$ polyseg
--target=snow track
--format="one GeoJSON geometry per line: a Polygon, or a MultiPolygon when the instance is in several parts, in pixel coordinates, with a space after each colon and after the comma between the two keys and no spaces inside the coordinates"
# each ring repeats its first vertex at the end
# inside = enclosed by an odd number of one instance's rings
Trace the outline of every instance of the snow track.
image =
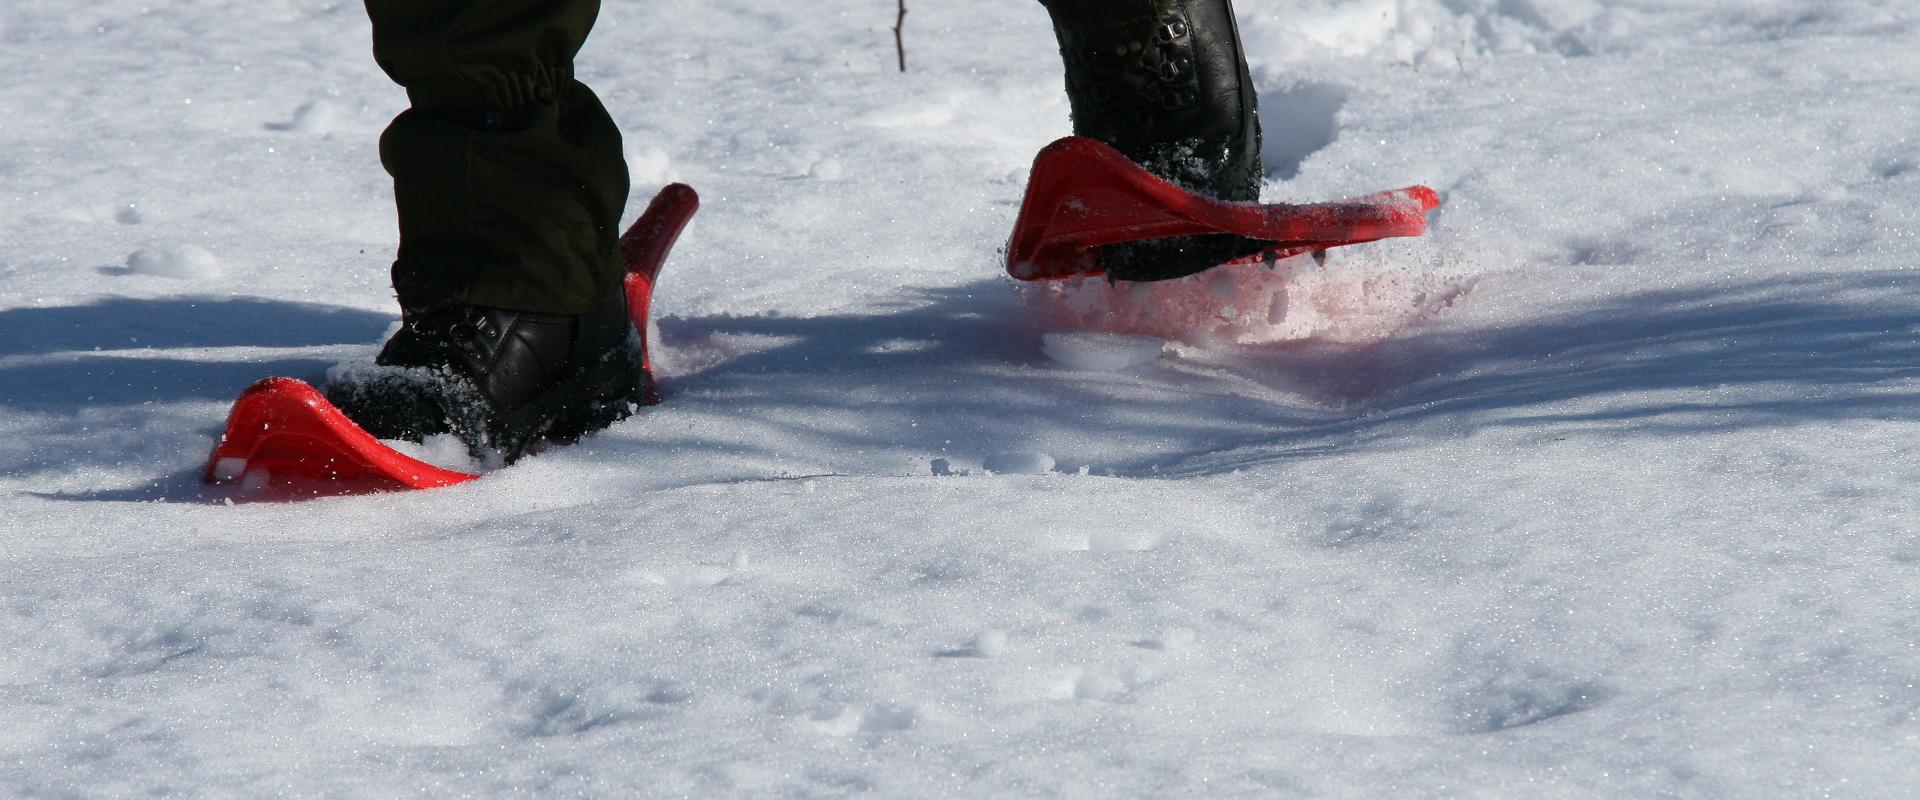
{"type": "Polygon", "coordinates": [[[1069,129],[1046,15],[1029,0],[912,5],[909,74],[894,74],[890,5],[610,0],[579,67],[623,126],[639,199],[668,179],[695,184],[707,202],[667,267],[656,307],[669,401],[582,443],[448,490],[277,504],[198,485],[197,472],[231,398],[266,373],[309,377],[371,350],[391,324],[392,205],[374,142],[404,100],[372,63],[358,3],[8,0],[0,20],[0,431],[0,796],[1377,797],[1909,797],[1920,782],[1920,277],[1915,277],[1920,13],[1901,1],[1240,0],[1267,126],[1268,200],[1321,200],[1420,182],[1445,195],[1426,239],[1352,249],[1231,284],[1173,285],[1180,306],[1130,295],[1033,298],[999,276],[999,257],[1034,150],[1069,129]]]}

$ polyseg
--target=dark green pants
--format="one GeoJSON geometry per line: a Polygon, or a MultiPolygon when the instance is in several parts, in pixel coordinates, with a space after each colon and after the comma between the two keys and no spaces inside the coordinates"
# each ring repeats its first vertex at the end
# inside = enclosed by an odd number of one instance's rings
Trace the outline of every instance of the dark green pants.
{"type": "Polygon", "coordinates": [[[593,92],[573,78],[573,60],[596,19],[600,0],[365,0],[374,28],[375,60],[408,93],[412,107],[394,120],[381,139],[381,161],[394,180],[401,242],[391,276],[403,309],[420,309],[449,304],[479,305],[525,311],[570,314],[587,312],[621,285],[616,235],[629,187],[619,131],[593,92]]]}
{"type": "MultiPolygon", "coordinates": [[[[394,181],[401,244],[391,273],[403,309],[427,309],[452,303],[558,314],[585,313],[619,287],[618,228],[629,186],[619,131],[593,93],[573,78],[573,60],[597,18],[600,0],[364,0],[374,28],[374,56],[385,71],[408,92],[412,107],[394,120],[381,139],[381,159],[394,181]]],[[[1143,40],[1168,0],[1044,0],[1058,16],[1138,19],[1143,40]]]]}

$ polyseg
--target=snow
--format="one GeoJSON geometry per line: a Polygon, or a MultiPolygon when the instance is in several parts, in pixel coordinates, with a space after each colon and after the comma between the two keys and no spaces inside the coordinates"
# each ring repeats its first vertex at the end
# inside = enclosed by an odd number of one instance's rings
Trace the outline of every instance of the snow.
{"type": "Polygon", "coordinates": [[[1058,464],[1053,457],[1045,453],[1030,451],[1007,451],[990,455],[983,461],[982,468],[992,473],[1007,474],[1043,475],[1054,471],[1058,464]]]}
{"type": "Polygon", "coordinates": [[[705,206],[667,265],[656,306],[667,402],[588,440],[450,489],[280,503],[197,483],[228,404],[255,377],[310,377],[371,354],[396,317],[385,274],[396,238],[376,137],[406,101],[371,61],[362,6],[328,0],[7,2],[0,12],[0,549],[0,796],[1384,797],[1911,797],[1920,780],[1920,280],[1915,279],[1920,7],[1891,0],[1242,0],[1239,11],[1264,105],[1269,201],[1320,201],[1424,182],[1444,196],[1428,236],[1147,289],[1012,286],[999,262],[1033,152],[1069,129],[1051,31],[1031,0],[910,5],[908,74],[895,72],[890,2],[610,1],[578,67],[625,129],[638,209],[666,179],[696,185],[705,206]],[[1167,340],[1150,358],[1108,371],[1060,361],[1052,341],[1096,355],[1138,334],[1167,340]],[[1009,453],[1045,470],[991,469],[1009,453]]]}
{"type": "Polygon", "coordinates": [[[1157,359],[1165,349],[1166,341],[1152,336],[1137,336],[1081,330],[1061,330],[1044,334],[1041,339],[1043,352],[1052,360],[1069,369],[1102,372],[1113,372],[1146,365],[1157,359]]]}
{"type": "Polygon", "coordinates": [[[326,136],[335,129],[338,112],[333,104],[323,100],[314,100],[301,105],[292,116],[291,121],[282,126],[273,126],[314,136],[326,136]]]}
{"type": "MultiPolygon", "coordinates": [[[[126,268],[130,273],[182,279],[208,280],[221,278],[224,273],[217,258],[205,248],[189,245],[163,246],[135,251],[127,259],[126,268]]],[[[118,217],[124,221],[126,212],[118,217]]]]}

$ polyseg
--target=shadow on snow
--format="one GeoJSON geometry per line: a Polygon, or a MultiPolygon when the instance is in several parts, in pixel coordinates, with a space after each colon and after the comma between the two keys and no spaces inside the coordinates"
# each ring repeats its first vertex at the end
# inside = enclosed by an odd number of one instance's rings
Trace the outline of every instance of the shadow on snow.
{"type": "Polygon", "coordinates": [[[1155,368],[1117,375],[1077,373],[1051,366],[1038,351],[1038,333],[995,281],[931,293],[883,313],[800,318],[723,316],[669,321],[665,329],[679,342],[725,335],[763,338],[772,344],[683,377],[676,385],[689,393],[724,397],[724,411],[841,448],[903,448],[938,455],[948,443],[965,442],[980,453],[1034,446],[1058,456],[1063,466],[1085,462],[1070,442],[1151,435],[1163,444],[1103,462],[1114,474],[1172,476],[1226,471],[1266,461],[1372,446],[1392,446],[1425,421],[1444,420],[1450,435],[1484,427],[1534,428],[1557,435],[1596,430],[1628,435],[1704,432],[1828,420],[1920,418],[1913,378],[1920,377],[1920,273],[1882,271],[1769,279],[1740,285],[1645,292],[1527,322],[1478,329],[1413,332],[1372,346],[1311,342],[1207,352],[1195,359],[1164,359],[1155,368]],[[838,426],[825,431],[804,412],[849,407],[912,418],[916,425],[838,426]],[[786,374],[770,392],[762,373],[786,374]]]}
{"type": "MultiPolygon", "coordinates": [[[[622,427],[640,436],[600,437],[593,445],[598,457],[643,461],[665,444],[680,451],[756,456],[798,447],[937,455],[962,442],[974,454],[1028,448],[1051,452],[1066,469],[1096,457],[1112,474],[1169,477],[1211,474],[1319,454],[1391,447],[1485,428],[1532,429],[1547,435],[1665,435],[1859,419],[1920,420],[1920,273],[1879,272],[1773,278],[1739,285],[1645,292],[1530,321],[1487,328],[1416,331],[1373,346],[1311,342],[1207,352],[1127,373],[1080,373],[1053,367],[1039,352],[1039,335],[1000,280],[924,292],[893,306],[834,315],[668,318],[661,322],[671,354],[696,366],[668,382],[668,405],[723,419],[713,435],[660,427],[646,411],[622,427]],[[728,418],[773,431],[768,441],[729,435],[728,418]]],[[[174,346],[295,345],[375,341],[388,322],[382,315],[265,301],[123,303],[0,315],[6,352],[43,352],[144,335],[174,346]]],[[[48,369],[0,370],[0,405],[33,407],[233,396],[246,382],[271,372],[316,372],[324,365],[305,361],[230,364],[112,357],[65,378],[48,369]]]]}
{"type": "Polygon", "coordinates": [[[91,305],[0,310],[0,358],[73,355],[69,358],[0,366],[0,407],[55,413],[91,406],[135,405],[146,402],[232,399],[250,382],[270,374],[316,375],[330,364],[314,358],[288,358],[253,361],[212,361],[164,353],[169,350],[224,347],[283,348],[376,343],[391,322],[390,315],[337,307],[249,298],[174,298],[159,300],[113,299],[91,305]]]}
{"type": "Polygon", "coordinates": [[[1596,306],[1518,324],[1475,330],[1417,333],[1358,351],[1333,351],[1310,357],[1279,351],[1249,359],[1273,363],[1321,386],[1322,394],[1354,399],[1357,413],[1349,419],[1287,432],[1229,453],[1197,454],[1172,474],[1206,474],[1371,442],[1389,445],[1419,422],[1446,420],[1450,436],[1486,427],[1535,429],[1561,436],[1594,431],[1614,435],[1679,435],[1828,421],[1920,418],[1920,272],[1877,271],[1767,279],[1740,285],[1642,292],[1596,306]]]}

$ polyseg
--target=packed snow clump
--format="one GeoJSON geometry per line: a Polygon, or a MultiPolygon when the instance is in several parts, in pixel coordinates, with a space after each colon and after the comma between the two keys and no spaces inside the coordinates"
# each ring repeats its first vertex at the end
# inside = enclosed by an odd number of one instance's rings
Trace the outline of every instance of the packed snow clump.
{"type": "Polygon", "coordinates": [[[1162,353],[1166,341],[1157,337],[1083,331],[1064,331],[1044,334],[1042,340],[1044,353],[1055,362],[1069,369],[1093,372],[1115,372],[1151,363],[1162,353]]]}
{"type": "Polygon", "coordinates": [[[316,100],[306,103],[297,109],[289,126],[291,130],[315,136],[325,136],[333,132],[337,124],[338,112],[333,104],[323,100],[316,100]]]}
{"type": "Polygon", "coordinates": [[[222,277],[224,270],[218,259],[207,249],[193,245],[163,245],[135,251],[127,258],[127,267],[130,272],[137,274],[182,279],[209,279],[222,277]]]}
{"type": "Polygon", "coordinates": [[[426,437],[420,442],[401,440],[381,440],[385,444],[402,454],[431,465],[445,469],[470,473],[479,473],[487,470],[488,465],[473,457],[467,445],[458,437],[450,433],[441,433],[426,437]]]}
{"type": "Polygon", "coordinates": [[[663,149],[657,146],[629,147],[625,153],[630,179],[635,187],[648,187],[668,184],[674,182],[677,178],[671,156],[663,149]]]}
{"type": "Polygon", "coordinates": [[[1046,474],[1055,470],[1056,460],[1048,454],[1028,451],[1009,451],[993,454],[984,460],[983,468],[990,472],[1001,474],[1027,474],[1031,475],[1046,474]]]}

